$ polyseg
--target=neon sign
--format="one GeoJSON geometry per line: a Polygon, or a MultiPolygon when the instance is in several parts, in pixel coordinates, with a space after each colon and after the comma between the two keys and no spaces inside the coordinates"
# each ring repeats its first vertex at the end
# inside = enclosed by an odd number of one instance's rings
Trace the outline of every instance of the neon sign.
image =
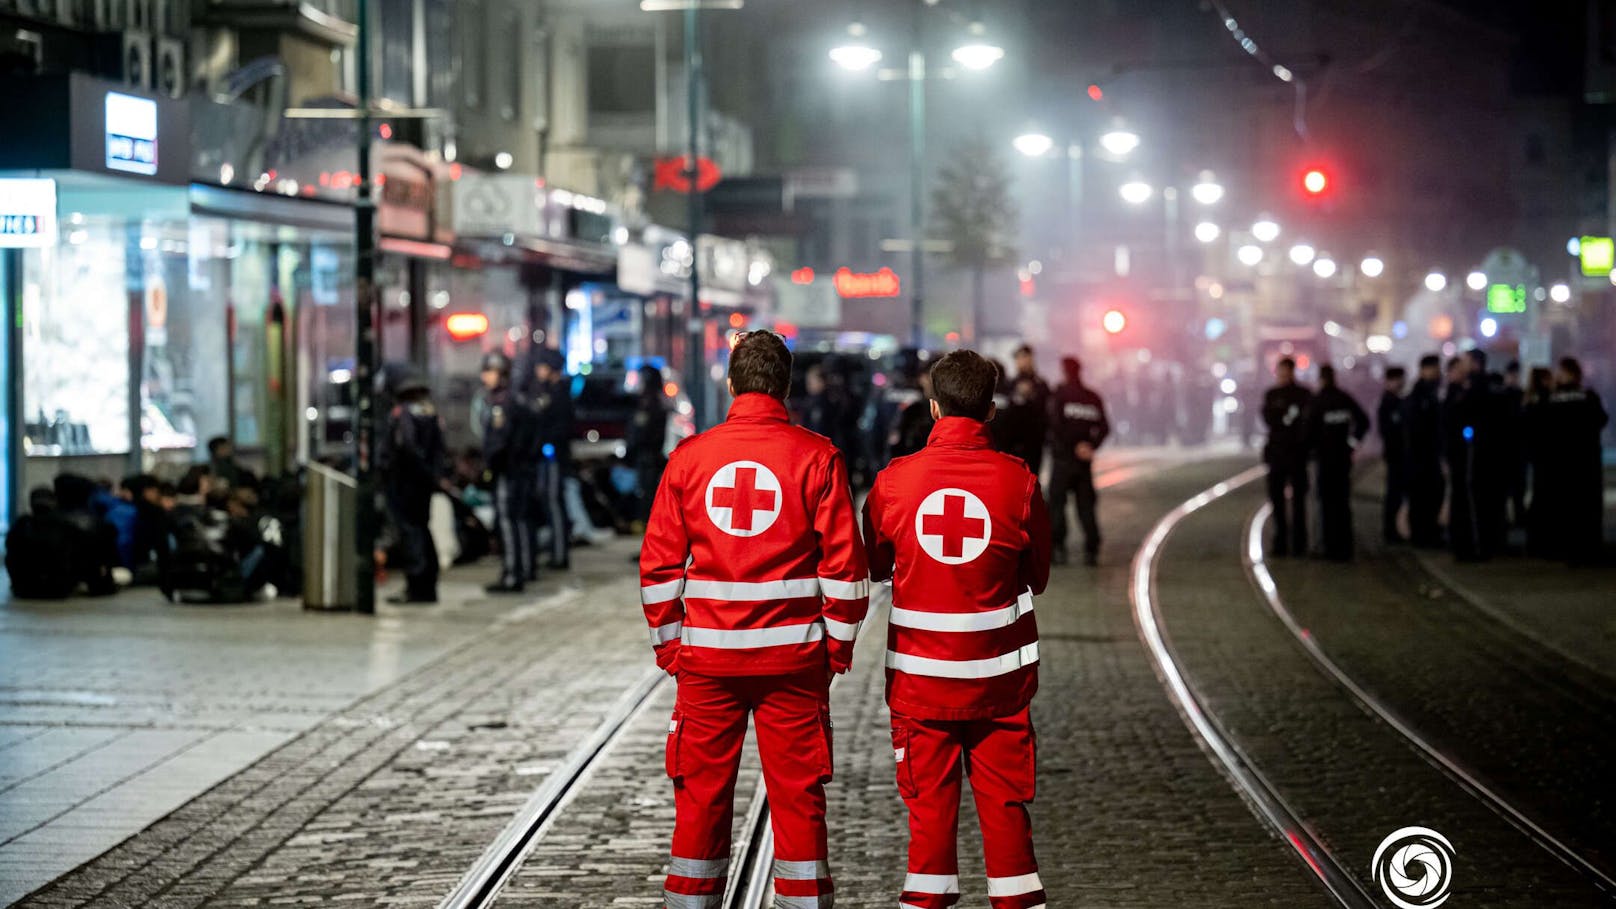
{"type": "Polygon", "coordinates": [[[846,267],[842,267],[834,273],[834,283],[837,293],[844,298],[887,298],[899,296],[901,290],[901,283],[898,275],[889,268],[885,267],[874,273],[857,273],[846,267]]]}

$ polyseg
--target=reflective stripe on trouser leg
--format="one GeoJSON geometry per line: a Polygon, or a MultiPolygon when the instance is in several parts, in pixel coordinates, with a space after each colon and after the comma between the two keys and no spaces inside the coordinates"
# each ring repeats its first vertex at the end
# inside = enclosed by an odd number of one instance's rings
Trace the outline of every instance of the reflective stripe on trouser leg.
{"type": "Polygon", "coordinates": [[[734,691],[734,681],[685,673],[679,679],[675,713],[676,725],[670,730],[668,762],[675,792],[676,818],[665,895],[669,909],[719,906],[726,880],[734,815],[734,793],[748,712],[745,700],[734,691]]]}
{"type": "Polygon", "coordinates": [[[775,906],[789,909],[831,907],[833,886],[826,857],[828,841],[825,819],[825,784],[833,773],[825,675],[821,668],[778,677],[746,679],[754,699],[754,725],[767,789],[775,842],[775,906]]]}

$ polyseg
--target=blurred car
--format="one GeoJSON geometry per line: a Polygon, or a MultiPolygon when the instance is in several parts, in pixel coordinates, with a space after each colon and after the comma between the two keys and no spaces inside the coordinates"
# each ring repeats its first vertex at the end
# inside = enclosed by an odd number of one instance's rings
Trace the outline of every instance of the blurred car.
{"type": "MultiPolygon", "coordinates": [[[[575,428],[572,450],[573,458],[579,462],[621,459],[627,455],[626,437],[640,391],[640,376],[638,370],[620,366],[594,368],[588,373],[573,376],[571,387],[575,410],[575,428]]],[[[666,385],[664,390],[670,414],[664,452],[669,454],[677,444],[695,432],[692,403],[678,374],[671,369],[663,369],[666,385]]]]}

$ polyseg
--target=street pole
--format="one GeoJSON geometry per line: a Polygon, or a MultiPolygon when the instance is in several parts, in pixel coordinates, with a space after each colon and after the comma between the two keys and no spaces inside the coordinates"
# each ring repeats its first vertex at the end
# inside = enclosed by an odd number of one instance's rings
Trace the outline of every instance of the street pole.
{"type": "Polygon", "coordinates": [[[914,44],[909,57],[911,205],[912,274],[911,281],[911,344],[917,348],[924,345],[924,217],[926,118],[926,60],[921,45],[923,4],[917,0],[914,4],[913,29],[914,44]]]}
{"type": "Polygon", "coordinates": [[[355,538],[357,591],[356,608],[361,613],[375,613],[375,575],[374,548],[378,532],[372,469],[373,435],[373,376],[375,371],[374,296],[376,246],[375,213],[371,168],[371,76],[369,12],[370,0],[359,0],[357,7],[356,73],[357,103],[357,187],[355,205],[355,253],[356,275],[355,296],[356,342],[353,376],[354,402],[355,477],[357,488],[357,509],[355,538]]]}
{"type": "Polygon", "coordinates": [[[702,216],[702,199],[696,183],[700,150],[700,95],[702,58],[698,44],[699,6],[693,2],[685,7],[684,28],[684,61],[687,79],[687,147],[685,175],[688,182],[687,213],[691,259],[689,278],[689,307],[687,329],[688,333],[685,383],[690,392],[694,422],[698,430],[708,427],[707,392],[709,381],[705,373],[705,320],[700,308],[699,246],[702,216]]]}

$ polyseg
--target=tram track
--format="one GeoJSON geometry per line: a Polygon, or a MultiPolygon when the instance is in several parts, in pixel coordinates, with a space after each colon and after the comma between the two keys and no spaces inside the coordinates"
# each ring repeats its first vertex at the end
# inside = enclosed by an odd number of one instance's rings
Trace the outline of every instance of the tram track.
{"type": "MultiPolygon", "coordinates": [[[[1303,861],[1338,904],[1354,909],[1377,905],[1339,847],[1341,829],[1320,829],[1319,819],[1296,806],[1303,804],[1319,805],[1318,794],[1294,789],[1296,773],[1267,774],[1242,746],[1231,725],[1213,709],[1172,644],[1165,627],[1158,581],[1167,540],[1184,520],[1252,483],[1264,474],[1258,466],[1221,481],[1179,504],[1156,523],[1137,552],[1131,571],[1129,593],[1136,630],[1167,693],[1199,744],[1254,812],[1303,861]],[[1276,785],[1273,778],[1289,776],[1286,785],[1276,785]]],[[[1616,890],[1616,882],[1522,809],[1498,793],[1451,752],[1433,743],[1388,705],[1370,693],[1329,656],[1287,606],[1264,559],[1261,533],[1270,508],[1265,503],[1246,519],[1239,541],[1241,565],[1253,590],[1327,684],[1345,695],[1363,712],[1385,727],[1473,802],[1485,808],[1609,899],[1616,890]]]]}

